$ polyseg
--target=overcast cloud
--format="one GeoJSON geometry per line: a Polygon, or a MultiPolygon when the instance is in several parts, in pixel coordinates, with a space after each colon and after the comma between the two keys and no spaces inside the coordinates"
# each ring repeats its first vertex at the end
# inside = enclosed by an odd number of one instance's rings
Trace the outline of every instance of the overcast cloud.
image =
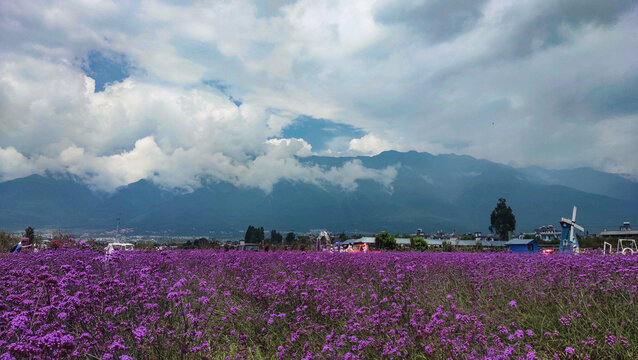
{"type": "Polygon", "coordinates": [[[358,162],[350,162],[341,168],[323,169],[302,164],[296,157],[311,155],[369,155],[391,149],[464,154],[517,166],[538,165],[551,168],[589,167],[638,177],[638,10],[635,1],[596,0],[586,1],[368,1],[190,1],[180,5],[151,0],[123,5],[116,1],[87,0],[71,2],[0,1],[0,181],[48,171],[73,173],[97,189],[108,190],[145,178],[168,187],[192,188],[198,186],[200,175],[268,191],[281,179],[356,188],[357,179],[372,179],[390,188],[397,169],[392,166],[382,170],[367,169],[358,162]],[[313,132],[313,120],[321,136],[304,139],[289,134],[313,132]]]}

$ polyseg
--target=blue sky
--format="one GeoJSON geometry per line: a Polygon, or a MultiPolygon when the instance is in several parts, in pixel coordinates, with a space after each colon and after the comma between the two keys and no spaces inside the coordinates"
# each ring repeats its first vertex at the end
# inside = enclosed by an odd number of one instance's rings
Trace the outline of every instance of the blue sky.
{"type": "Polygon", "coordinates": [[[286,138],[302,138],[311,145],[314,151],[322,152],[330,149],[330,145],[335,143],[335,140],[342,139],[346,145],[350,140],[359,138],[367,134],[362,130],[346,124],[336,123],[332,121],[324,119],[318,119],[307,116],[300,116],[294,120],[291,124],[284,128],[281,135],[286,138]]]}
{"type": "Polygon", "coordinates": [[[341,156],[372,155],[387,150],[464,154],[515,166],[535,165],[550,168],[588,167],[638,178],[638,95],[638,11],[635,1],[618,0],[509,2],[492,0],[466,1],[423,0],[265,1],[235,0],[222,2],[192,1],[178,4],[155,0],[120,2],[98,0],[87,2],[56,1],[1,2],[0,10],[0,181],[48,171],[68,172],[103,190],[146,178],[168,186],[192,187],[202,174],[240,185],[268,189],[280,179],[339,182],[346,188],[362,177],[381,180],[386,175],[353,165],[333,173],[319,172],[296,161],[301,156],[318,155],[341,156]]]}
{"type": "Polygon", "coordinates": [[[130,65],[125,59],[123,54],[110,53],[112,54],[106,54],[100,51],[93,50],[88,53],[87,59],[87,63],[83,68],[85,74],[95,80],[95,92],[104,91],[106,85],[121,81],[129,77],[130,65]]]}

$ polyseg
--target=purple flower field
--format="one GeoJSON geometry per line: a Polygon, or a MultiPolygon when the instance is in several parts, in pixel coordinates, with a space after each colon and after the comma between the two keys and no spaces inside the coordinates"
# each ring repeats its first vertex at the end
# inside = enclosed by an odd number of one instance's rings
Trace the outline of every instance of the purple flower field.
{"type": "Polygon", "coordinates": [[[565,256],[520,255],[505,253],[476,253],[406,252],[371,254],[295,252],[184,251],[122,252],[105,262],[102,254],[88,250],[70,250],[0,255],[0,359],[26,358],[39,359],[225,359],[393,359],[638,359],[638,257],[593,255],[565,256]]]}

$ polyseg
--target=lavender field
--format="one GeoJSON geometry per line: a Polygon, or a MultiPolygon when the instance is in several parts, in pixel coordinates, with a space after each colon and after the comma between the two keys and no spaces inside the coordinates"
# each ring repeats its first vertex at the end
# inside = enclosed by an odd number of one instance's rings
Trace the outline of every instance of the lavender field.
{"type": "Polygon", "coordinates": [[[572,256],[519,255],[504,253],[401,253],[361,254],[298,252],[181,251],[127,252],[116,254],[107,263],[101,253],[75,249],[0,256],[0,359],[28,358],[39,359],[225,359],[402,359],[638,359],[638,257],[590,255],[572,256]]]}

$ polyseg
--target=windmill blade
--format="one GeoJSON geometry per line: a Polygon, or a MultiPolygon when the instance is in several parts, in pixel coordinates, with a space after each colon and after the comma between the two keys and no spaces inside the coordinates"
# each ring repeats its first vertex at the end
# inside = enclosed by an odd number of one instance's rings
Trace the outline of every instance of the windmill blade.
{"type": "Polygon", "coordinates": [[[576,218],[577,207],[575,205],[573,208],[572,222],[575,222],[576,218]]]}
{"type": "Polygon", "coordinates": [[[572,243],[574,242],[574,228],[573,223],[571,227],[570,226],[569,242],[572,243]]]}
{"type": "Polygon", "coordinates": [[[564,223],[571,225],[573,224],[572,220],[565,218],[561,218],[561,221],[559,222],[564,223]]]}
{"type": "Polygon", "coordinates": [[[584,232],[584,228],[581,226],[574,223],[573,222],[572,226],[577,229],[581,231],[582,232],[584,232]]]}

